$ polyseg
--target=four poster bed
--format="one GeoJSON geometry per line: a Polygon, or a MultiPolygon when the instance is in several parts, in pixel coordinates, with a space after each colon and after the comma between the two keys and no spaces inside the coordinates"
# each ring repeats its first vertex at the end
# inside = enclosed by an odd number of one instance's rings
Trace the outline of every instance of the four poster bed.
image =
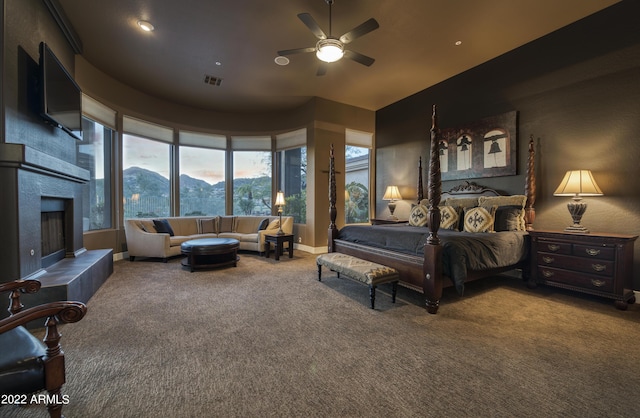
{"type": "Polygon", "coordinates": [[[535,184],[533,139],[529,144],[526,183],[523,195],[503,196],[493,190],[469,182],[442,194],[439,155],[440,133],[437,124],[436,105],[433,109],[427,193],[427,199],[423,199],[422,173],[421,160],[418,165],[418,200],[412,209],[410,224],[372,225],[350,225],[338,230],[335,223],[337,217],[334,154],[331,147],[329,182],[330,224],[328,232],[328,252],[338,252],[394,268],[400,273],[400,284],[424,293],[428,312],[433,314],[437,313],[443,288],[453,285],[461,296],[466,282],[516,269],[522,269],[524,277],[528,277],[529,239],[527,231],[531,229],[535,214],[535,184]],[[474,215],[484,214],[495,222],[488,230],[473,230],[474,215]],[[479,210],[487,211],[474,213],[479,210]]]}

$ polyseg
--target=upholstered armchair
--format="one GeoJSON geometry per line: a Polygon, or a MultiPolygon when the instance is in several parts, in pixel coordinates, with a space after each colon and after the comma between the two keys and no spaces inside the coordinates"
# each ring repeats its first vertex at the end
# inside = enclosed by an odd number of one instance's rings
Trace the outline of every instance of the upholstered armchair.
{"type": "MultiPolygon", "coordinates": [[[[38,280],[19,280],[0,284],[0,292],[10,292],[9,317],[0,320],[0,395],[12,395],[6,399],[15,403],[30,403],[33,394],[45,390],[49,392],[45,402],[42,402],[43,397],[37,398],[39,404],[46,403],[50,417],[62,417],[62,405],[66,402],[61,393],[61,388],[65,381],[65,371],[64,354],[59,343],[61,336],[57,328],[57,323],[70,323],[79,321],[84,317],[87,308],[84,303],[69,301],[53,302],[25,309],[20,300],[20,293],[36,293],[42,285],[38,280]],[[42,342],[25,328],[26,323],[46,317],[44,324],[46,332],[42,342]]],[[[0,405],[0,409],[10,407],[0,405]]]]}

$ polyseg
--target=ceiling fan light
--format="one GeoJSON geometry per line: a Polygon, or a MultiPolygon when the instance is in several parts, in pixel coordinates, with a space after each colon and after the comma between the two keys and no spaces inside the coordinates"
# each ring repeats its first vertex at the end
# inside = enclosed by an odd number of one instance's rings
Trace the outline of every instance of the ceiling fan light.
{"type": "Polygon", "coordinates": [[[329,63],[337,61],[343,57],[344,53],[344,47],[342,43],[338,40],[329,38],[318,41],[316,48],[316,56],[321,60],[329,63]]]}

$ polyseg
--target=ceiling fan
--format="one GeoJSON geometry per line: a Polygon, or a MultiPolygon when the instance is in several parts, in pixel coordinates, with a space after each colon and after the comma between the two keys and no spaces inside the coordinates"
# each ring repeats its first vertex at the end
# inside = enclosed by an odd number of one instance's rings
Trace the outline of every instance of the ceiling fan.
{"type": "Polygon", "coordinates": [[[378,28],[379,24],[375,19],[371,18],[338,38],[332,36],[331,25],[332,21],[331,16],[333,0],[325,0],[329,7],[329,35],[327,36],[309,13],[302,13],[297,15],[300,20],[304,23],[319,40],[314,47],[300,48],[278,51],[278,56],[283,56],[301,53],[315,52],[317,57],[321,62],[317,72],[318,76],[325,75],[328,63],[337,61],[345,57],[366,66],[370,66],[374,63],[374,59],[365,55],[344,48],[345,45],[362,36],[378,28]]]}

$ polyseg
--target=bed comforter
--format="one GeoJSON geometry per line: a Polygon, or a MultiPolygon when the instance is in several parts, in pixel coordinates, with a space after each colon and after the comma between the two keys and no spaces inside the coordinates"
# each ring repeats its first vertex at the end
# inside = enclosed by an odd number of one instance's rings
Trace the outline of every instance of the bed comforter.
{"type": "MultiPolygon", "coordinates": [[[[443,248],[443,273],[452,280],[458,293],[462,294],[464,290],[464,284],[469,270],[475,270],[479,271],[515,265],[526,259],[529,251],[529,239],[526,231],[508,231],[488,233],[472,233],[447,230],[439,230],[439,235],[443,248]]],[[[365,245],[413,255],[422,256],[425,243],[429,234],[428,228],[405,225],[350,225],[342,228],[339,232],[338,239],[365,245]]]]}

